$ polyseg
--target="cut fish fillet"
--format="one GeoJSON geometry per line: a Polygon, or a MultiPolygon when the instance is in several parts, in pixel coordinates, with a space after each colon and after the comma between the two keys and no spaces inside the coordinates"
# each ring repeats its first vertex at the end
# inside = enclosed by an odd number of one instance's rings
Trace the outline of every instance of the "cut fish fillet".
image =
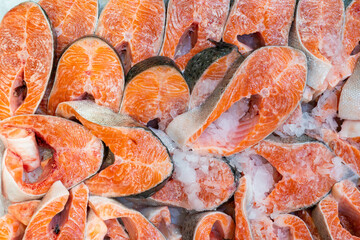
{"type": "Polygon", "coordinates": [[[28,172],[23,169],[23,165],[22,158],[14,153],[12,148],[7,148],[4,154],[2,164],[2,185],[3,193],[10,201],[17,202],[33,199],[37,199],[43,196],[49,189],[54,182],[61,180],[65,187],[70,188],[75,185],[96,173],[99,169],[101,165],[103,156],[103,147],[101,141],[91,134],[91,132],[78,124],[58,117],[38,115],[24,115],[9,118],[0,122],[0,135],[6,138],[7,134],[17,129],[24,129],[35,134],[37,138],[27,144],[35,145],[41,154],[41,166],[32,172],[28,172]]]}
{"type": "Polygon", "coordinates": [[[238,184],[239,184],[234,196],[235,206],[235,220],[236,224],[235,235],[235,240],[252,240],[253,238],[252,236],[250,224],[248,220],[247,212],[247,208],[249,196],[248,182],[249,180],[245,177],[247,176],[242,176],[244,177],[241,177],[238,184]]]}
{"type": "Polygon", "coordinates": [[[99,217],[96,214],[91,208],[88,212],[87,220],[86,224],[85,237],[86,240],[104,240],[104,238],[106,235],[108,230],[106,225],[104,221],[99,217]]]}
{"type": "Polygon", "coordinates": [[[29,223],[32,217],[35,212],[41,201],[39,200],[32,200],[30,201],[29,201],[18,203],[13,204],[8,207],[8,213],[12,215],[13,216],[24,225],[27,226],[29,223]]]}
{"type": "Polygon", "coordinates": [[[200,240],[223,239],[233,239],[234,235],[235,225],[233,219],[228,215],[224,213],[220,212],[205,212],[207,213],[202,213],[191,216],[185,221],[182,232],[183,232],[183,240],[200,240]]]}
{"type": "Polygon", "coordinates": [[[97,35],[102,37],[112,44],[121,57],[126,73],[131,66],[147,58],[158,55],[162,43],[165,20],[165,6],[163,0],[110,0],[101,13],[96,31],[97,35]]]}
{"type": "Polygon", "coordinates": [[[61,57],[57,66],[54,85],[49,97],[48,108],[50,114],[54,115],[57,106],[60,102],[91,99],[101,106],[109,107],[115,112],[119,112],[124,86],[125,79],[122,65],[120,59],[112,47],[98,37],[86,37],[78,40],[68,47],[61,57]]]}
{"type": "Polygon", "coordinates": [[[224,77],[227,71],[231,68],[233,64],[240,56],[235,46],[228,44],[221,43],[217,43],[216,42],[217,46],[205,49],[191,58],[187,65],[184,71],[184,76],[188,83],[191,91],[191,94],[189,106],[190,109],[197,107],[203,103],[212,93],[224,77]]]}
{"type": "Polygon", "coordinates": [[[22,237],[25,231],[25,226],[14,217],[10,214],[6,214],[0,218],[0,239],[7,240],[15,240],[22,239],[22,237]]]}
{"type": "Polygon", "coordinates": [[[260,155],[270,162],[282,176],[281,180],[275,184],[275,187],[264,200],[257,203],[264,206],[266,214],[288,213],[314,205],[330,191],[332,186],[337,180],[335,173],[337,166],[334,165],[333,160],[336,157],[324,144],[316,142],[296,144],[286,144],[268,141],[263,141],[253,147],[256,153],[260,155]],[[299,173],[298,169],[303,169],[299,173]]]}
{"type": "Polygon", "coordinates": [[[244,54],[257,48],[264,46],[286,46],[288,42],[289,32],[293,18],[296,1],[292,0],[235,0],[227,21],[224,31],[223,37],[223,41],[229,43],[236,45],[241,53],[244,54]]]}
{"type": "Polygon", "coordinates": [[[228,200],[232,196],[236,189],[234,173],[229,165],[220,159],[208,156],[202,156],[192,152],[184,152],[176,149],[172,157],[175,166],[172,178],[166,183],[164,187],[151,196],[150,199],[162,204],[170,205],[184,208],[188,210],[195,210],[200,211],[217,209],[216,208],[228,200]]]}
{"type": "Polygon", "coordinates": [[[92,194],[110,197],[116,197],[142,194],[147,196],[159,187],[162,187],[161,183],[165,182],[171,175],[173,170],[173,165],[167,149],[163,144],[149,129],[145,128],[128,116],[116,114],[107,108],[99,106],[90,101],[75,101],[58,104],[57,115],[67,118],[75,117],[78,120],[96,136],[102,140],[109,148],[114,155],[113,163],[108,166],[86,182],[92,194]]]}
{"type": "Polygon", "coordinates": [[[123,222],[128,233],[129,233],[130,239],[137,239],[160,240],[165,240],[165,238],[158,229],[154,226],[140,213],[134,210],[127,208],[118,202],[114,200],[102,197],[91,196],[89,200],[89,205],[95,212],[99,217],[105,221],[111,219],[121,218],[122,222],[123,222]]]}
{"type": "Polygon", "coordinates": [[[230,0],[206,1],[182,0],[170,0],[168,4],[167,13],[167,18],[164,39],[160,55],[169,57],[175,60],[176,64],[183,70],[188,62],[194,55],[207,48],[213,46],[209,39],[220,42],[223,30],[227,17],[230,5],[230,0]]]}
{"type": "Polygon", "coordinates": [[[13,8],[5,15],[0,24],[0,120],[16,115],[26,114],[30,114],[35,112],[43,96],[50,77],[53,64],[54,50],[54,41],[52,33],[51,25],[47,18],[45,13],[38,4],[29,1],[20,4],[13,8]]]}
{"type": "Polygon", "coordinates": [[[356,188],[355,184],[347,180],[341,182],[334,185],[332,195],[328,196],[320,202],[313,213],[315,223],[323,239],[331,239],[338,240],[343,239],[356,240],[360,239],[360,231],[359,227],[360,217],[360,191],[356,188]]]}
{"type": "Polygon", "coordinates": [[[174,117],[185,112],[188,107],[189,97],[189,88],[181,72],[171,59],[164,57],[152,57],[138,63],[131,69],[127,75],[127,83],[121,106],[121,113],[126,114],[132,117],[137,121],[145,125],[158,129],[164,130],[174,117]]]}
{"type": "Polygon", "coordinates": [[[69,197],[69,193],[60,181],[56,181],[51,187],[47,193],[42,200],[36,211],[32,217],[27,227],[23,238],[28,240],[33,239],[40,239],[41,237],[47,239],[55,239],[59,231],[58,225],[51,226],[54,218],[55,218],[57,214],[61,212],[64,208],[69,197]]]}
{"type": "Polygon", "coordinates": [[[59,58],[64,49],[71,43],[77,39],[86,35],[94,34],[98,18],[99,7],[98,4],[98,0],[78,0],[68,1],[46,0],[40,0],[39,3],[46,12],[50,20],[56,36],[56,58],[59,58]]]}
{"type": "Polygon", "coordinates": [[[166,205],[162,207],[152,207],[144,209],[141,211],[144,216],[157,228],[162,232],[166,239],[171,240],[181,240],[182,236],[179,228],[175,225],[171,223],[171,214],[169,209],[166,205]]]}
{"type": "Polygon", "coordinates": [[[305,55],[301,52],[288,47],[265,47],[254,52],[239,66],[241,59],[231,69],[209,98],[199,107],[176,117],[169,125],[166,131],[171,138],[181,145],[187,145],[195,150],[219,154],[227,156],[241,151],[255,144],[265,138],[284,122],[297,106],[301,98],[305,85],[307,68],[305,55]]]}

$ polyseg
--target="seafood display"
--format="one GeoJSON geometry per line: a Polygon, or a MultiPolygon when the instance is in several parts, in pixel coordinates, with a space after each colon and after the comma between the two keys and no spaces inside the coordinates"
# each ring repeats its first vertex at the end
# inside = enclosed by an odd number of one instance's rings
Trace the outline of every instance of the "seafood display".
{"type": "Polygon", "coordinates": [[[0,239],[9,240],[83,240],[360,240],[360,0],[33,0],[1,0],[0,8],[0,239]]]}

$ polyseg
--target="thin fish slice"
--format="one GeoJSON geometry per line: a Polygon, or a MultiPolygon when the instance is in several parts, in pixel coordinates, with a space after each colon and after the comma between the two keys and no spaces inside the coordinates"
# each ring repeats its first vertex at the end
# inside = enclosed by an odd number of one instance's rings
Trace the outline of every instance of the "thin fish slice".
{"type": "Polygon", "coordinates": [[[27,226],[29,223],[31,219],[31,218],[35,212],[41,201],[39,200],[30,200],[32,201],[27,201],[19,203],[15,203],[9,206],[8,209],[8,213],[12,215],[13,216],[24,225],[27,226]]]}
{"type": "Polygon", "coordinates": [[[189,99],[189,88],[181,72],[171,59],[164,57],[151,57],[137,64],[128,72],[126,79],[127,83],[121,106],[121,113],[126,114],[132,117],[137,121],[145,125],[158,129],[164,130],[174,117],[187,111],[189,99]]]}
{"type": "Polygon", "coordinates": [[[191,94],[189,106],[190,109],[197,107],[203,103],[212,93],[224,77],[226,73],[240,56],[235,46],[229,44],[219,43],[215,43],[218,44],[214,47],[208,48],[195,55],[194,57],[190,59],[184,71],[184,76],[188,83],[191,91],[191,94]]]}
{"type": "Polygon", "coordinates": [[[333,158],[337,157],[323,144],[317,142],[294,144],[286,144],[268,141],[263,141],[253,147],[256,153],[260,155],[270,162],[282,176],[281,180],[275,184],[275,187],[261,203],[265,208],[266,214],[281,213],[288,213],[314,205],[330,191],[338,176],[334,172],[336,167],[333,162],[333,158]],[[301,168],[301,172],[297,171],[301,168]]]}
{"type": "Polygon", "coordinates": [[[342,34],[344,23],[344,4],[342,0],[323,0],[319,1],[313,0],[300,0],[297,7],[296,18],[290,37],[290,45],[300,49],[307,55],[309,66],[309,71],[307,84],[311,93],[307,95],[305,100],[309,101],[312,100],[314,94],[317,95],[325,90],[331,84],[332,88],[341,80],[345,77],[350,75],[350,72],[346,65],[346,57],[343,50],[342,39],[342,34]],[[338,79],[336,83],[332,83],[331,77],[338,79]]]}
{"type": "Polygon", "coordinates": [[[47,239],[55,239],[57,234],[59,233],[59,229],[57,225],[51,225],[53,219],[59,213],[63,210],[69,197],[69,193],[60,181],[56,181],[51,187],[45,196],[42,200],[36,211],[32,217],[26,229],[23,240],[38,239],[42,238],[47,239]]]}
{"type": "Polygon", "coordinates": [[[78,100],[91,99],[100,105],[111,108],[115,112],[120,111],[120,105],[124,88],[124,74],[122,64],[117,54],[113,48],[101,39],[96,37],[85,37],[73,43],[62,55],[57,66],[54,85],[49,97],[48,110],[50,114],[54,115],[57,105],[62,102],[78,100]]]}
{"type": "Polygon", "coordinates": [[[185,221],[182,232],[183,232],[183,240],[199,240],[222,239],[233,239],[234,236],[235,226],[233,219],[228,215],[224,213],[220,212],[205,212],[207,213],[202,213],[191,216],[185,221]]]}
{"type": "Polygon", "coordinates": [[[360,192],[352,182],[346,180],[334,185],[332,195],[330,195],[321,201],[313,213],[314,220],[320,233],[322,238],[338,240],[343,239],[360,239],[360,231],[359,227],[360,217],[360,203],[359,205],[360,192]]]}
{"type": "Polygon", "coordinates": [[[296,1],[292,0],[235,0],[227,21],[224,31],[223,37],[223,41],[229,43],[236,45],[241,53],[244,54],[257,49],[263,46],[286,46],[288,43],[289,32],[293,18],[296,1]]]}
{"type": "Polygon", "coordinates": [[[17,202],[33,199],[37,199],[41,197],[48,191],[52,184],[58,180],[62,181],[66,188],[70,188],[93,175],[98,171],[101,165],[103,156],[103,146],[100,140],[95,137],[89,130],[78,124],[58,117],[38,115],[23,115],[9,118],[0,122],[0,134],[5,144],[8,139],[8,134],[13,132],[14,130],[23,129],[35,134],[35,138],[29,139],[25,142],[22,142],[23,146],[28,146],[28,148],[39,152],[39,167],[30,172],[24,171],[22,159],[28,157],[28,153],[24,152],[18,151],[9,145],[4,154],[2,164],[2,185],[3,193],[10,201],[17,202]]]}
{"type": "Polygon", "coordinates": [[[68,0],[64,1],[50,0],[40,0],[39,4],[46,12],[50,20],[56,36],[56,51],[55,49],[56,58],[59,58],[64,49],[71,43],[77,39],[86,35],[94,34],[98,18],[98,13],[99,11],[98,0],[74,0],[70,1],[68,0]]]}
{"type": "Polygon", "coordinates": [[[181,240],[182,236],[179,228],[175,225],[171,223],[171,214],[169,209],[166,205],[162,207],[151,207],[144,209],[141,211],[144,216],[157,228],[162,232],[166,239],[171,240],[181,240]]]}
{"type": "Polygon", "coordinates": [[[188,62],[194,55],[207,48],[213,46],[209,39],[220,42],[223,30],[227,17],[230,5],[230,0],[206,1],[182,0],[170,0],[168,4],[167,13],[167,18],[164,39],[160,55],[169,57],[173,59],[179,67],[183,70],[188,62]]]}
{"type": "Polygon", "coordinates": [[[266,137],[280,126],[295,109],[300,101],[305,85],[307,68],[305,55],[299,51],[288,47],[265,47],[254,52],[239,66],[241,59],[236,63],[217,87],[211,96],[199,107],[177,117],[170,123],[166,131],[171,138],[181,145],[187,145],[195,150],[219,154],[227,156],[241,151],[257,143],[266,137]]]}
{"type": "Polygon", "coordinates": [[[171,178],[163,187],[149,198],[158,203],[184,208],[188,210],[204,211],[205,210],[214,210],[222,204],[226,202],[232,196],[236,189],[234,173],[231,168],[226,162],[214,157],[204,156],[200,156],[190,152],[183,152],[179,150],[172,155],[175,166],[174,173],[171,178]]]}
{"type": "Polygon", "coordinates": [[[87,220],[86,225],[85,236],[85,240],[104,240],[104,238],[106,235],[108,231],[107,227],[104,221],[98,216],[96,214],[91,208],[88,212],[87,220]]]}
{"type": "Polygon", "coordinates": [[[117,219],[110,219],[105,221],[104,221],[108,230],[106,236],[110,238],[110,240],[128,240],[130,239],[123,226],[119,223],[117,219]]]}
{"type": "Polygon", "coordinates": [[[307,227],[311,233],[312,236],[314,240],[321,240],[320,234],[319,233],[317,229],[313,219],[311,215],[311,210],[302,210],[297,212],[294,214],[304,221],[307,227]]]}
{"type": "Polygon", "coordinates": [[[33,2],[25,2],[18,5],[12,9],[5,15],[0,24],[0,101],[0,120],[16,115],[25,114],[30,114],[35,112],[43,96],[50,77],[53,63],[54,51],[54,40],[50,23],[47,18],[45,13],[39,5],[33,2]]]}
{"type": "Polygon", "coordinates": [[[21,239],[25,231],[25,226],[14,217],[10,214],[6,214],[0,218],[0,239],[7,240],[16,240],[21,239]]]}
{"type": "Polygon", "coordinates": [[[107,108],[101,107],[90,101],[76,101],[60,103],[57,109],[57,115],[67,118],[75,117],[79,121],[106,144],[114,155],[112,162],[97,174],[86,182],[92,194],[110,197],[116,197],[140,194],[147,196],[154,191],[171,176],[173,169],[173,165],[166,147],[163,144],[150,130],[142,126],[131,118],[125,115],[116,114],[107,108]]]}
{"type": "Polygon", "coordinates": [[[150,57],[158,55],[162,43],[165,21],[165,6],[163,0],[110,0],[101,13],[96,31],[97,35],[105,39],[114,46],[116,50],[120,55],[126,72],[130,69],[131,66],[150,57]]]}
{"type": "Polygon", "coordinates": [[[253,239],[251,231],[250,223],[248,219],[247,212],[247,205],[249,200],[248,180],[245,175],[244,177],[241,177],[238,184],[239,184],[234,196],[235,206],[235,220],[236,224],[235,235],[235,240],[251,240],[253,239]]]}
{"type": "Polygon", "coordinates": [[[121,218],[130,237],[130,239],[136,239],[159,240],[165,240],[165,238],[158,229],[151,224],[141,213],[131,209],[127,208],[118,202],[114,200],[102,197],[91,196],[89,200],[89,205],[101,219],[105,220],[105,221],[110,219],[121,218]]]}

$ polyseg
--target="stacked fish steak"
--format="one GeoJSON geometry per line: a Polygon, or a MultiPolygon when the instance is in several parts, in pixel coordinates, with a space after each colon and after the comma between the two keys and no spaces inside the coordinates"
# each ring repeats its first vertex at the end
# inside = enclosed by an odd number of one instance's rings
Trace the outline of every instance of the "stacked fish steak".
{"type": "Polygon", "coordinates": [[[360,239],[360,77],[360,0],[168,0],[109,0],[101,10],[98,0],[41,0],[37,2],[26,1],[12,8],[2,19],[0,25],[0,150],[1,164],[0,239],[29,239],[198,240],[237,240],[332,239],[337,240],[360,239]]]}

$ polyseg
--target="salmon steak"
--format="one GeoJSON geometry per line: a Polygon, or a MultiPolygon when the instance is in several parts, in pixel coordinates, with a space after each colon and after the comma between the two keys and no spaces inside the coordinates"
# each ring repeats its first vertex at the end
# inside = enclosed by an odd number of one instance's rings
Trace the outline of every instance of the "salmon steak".
{"type": "Polygon", "coordinates": [[[114,47],[121,57],[126,73],[130,68],[131,66],[150,57],[157,56],[160,50],[163,37],[165,21],[165,5],[163,0],[110,0],[105,7],[100,15],[98,24],[95,33],[109,42],[114,47]]]}
{"type": "Polygon", "coordinates": [[[91,209],[89,209],[87,219],[85,233],[85,239],[88,240],[103,240],[105,237],[108,231],[107,227],[104,221],[91,209]]]}
{"type": "Polygon", "coordinates": [[[22,237],[25,231],[25,226],[14,217],[10,214],[6,214],[0,218],[0,239],[7,240],[15,240],[22,239],[22,237]]]}
{"type": "Polygon", "coordinates": [[[131,68],[126,77],[126,86],[121,106],[121,113],[129,115],[137,121],[149,127],[164,130],[174,117],[187,111],[190,96],[188,86],[181,72],[172,60],[168,58],[159,56],[157,57],[152,57],[138,63],[131,68]]]}
{"type": "Polygon", "coordinates": [[[121,218],[130,237],[130,239],[138,239],[161,240],[165,240],[165,238],[159,230],[143,216],[140,212],[127,208],[118,202],[112,199],[101,197],[95,196],[91,196],[89,200],[89,204],[91,208],[101,219],[105,221],[111,219],[121,218]]]}
{"type": "Polygon", "coordinates": [[[171,213],[168,207],[166,206],[162,206],[164,207],[152,207],[146,208],[141,211],[144,216],[157,228],[162,232],[166,239],[175,240],[181,240],[182,236],[179,227],[174,224],[172,224],[171,219],[171,213]]]}
{"type": "Polygon", "coordinates": [[[263,141],[253,147],[254,151],[259,155],[266,159],[278,171],[281,176],[281,180],[276,183],[274,188],[262,202],[267,214],[278,213],[287,213],[314,205],[326,195],[336,181],[342,178],[342,173],[337,173],[339,166],[332,161],[336,157],[325,145],[316,142],[310,143],[288,144],[279,143],[268,141],[263,141]],[[294,172],[301,168],[301,175],[294,172]],[[282,197],[286,194],[287,198],[282,197]]]}
{"type": "Polygon", "coordinates": [[[221,43],[217,43],[217,46],[205,49],[190,59],[184,71],[184,76],[188,83],[190,88],[191,94],[190,99],[189,108],[192,109],[199,106],[208,98],[223,79],[227,71],[231,68],[234,63],[240,56],[236,48],[232,45],[221,43]]]}
{"type": "Polygon", "coordinates": [[[244,60],[240,59],[227,74],[208,99],[199,107],[191,110],[177,117],[171,122],[166,130],[167,134],[179,144],[188,146],[197,151],[228,156],[241,151],[257,143],[266,137],[279,127],[296,108],[301,98],[305,86],[307,69],[305,54],[288,47],[266,47],[256,51],[244,60]],[[279,57],[283,61],[278,61],[279,57]]]}
{"type": "Polygon", "coordinates": [[[9,118],[0,122],[0,133],[3,143],[7,146],[2,161],[2,184],[3,194],[10,200],[14,202],[20,202],[26,200],[41,198],[44,194],[48,192],[52,184],[58,180],[62,181],[66,188],[69,188],[88,178],[96,173],[99,169],[101,165],[103,156],[103,146],[100,140],[93,136],[90,131],[78,124],[58,117],[38,115],[22,115],[9,118]]]}
{"type": "Polygon", "coordinates": [[[238,240],[242,239],[245,240],[253,240],[250,223],[248,218],[247,207],[249,204],[250,195],[249,184],[249,179],[245,176],[244,176],[240,178],[237,189],[234,195],[235,207],[235,239],[238,240]]]}
{"type": "Polygon", "coordinates": [[[360,205],[359,201],[360,197],[360,191],[356,187],[356,185],[348,180],[345,180],[334,185],[331,195],[328,196],[320,202],[313,213],[314,220],[323,239],[351,239],[356,240],[360,239],[360,231],[359,227],[360,213],[360,205]]]}
{"type": "Polygon", "coordinates": [[[0,120],[17,115],[34,113],[39,105],[44,94],[50,77],[53,65],[54,49],[54,37],[52,31],[51,25],[43,9],[37,4],[33,2],[25,2],[16,6],[5,15],[0,24],[0,120]]]}
{"type": "Polygon", "coordinates": [[[143,194],[144,195],[150,195],[156,188],[164,186],[162,184],[171,176],[173,169],[173,165],[167,149],[159,139],[147,128],[142,126],[127,115],[122,115],[116,114],[107,108],[101,107],[90,101],[75,101],[60,103],[56,112],[59,116],[67,118],[75,118],[87,127],[96,136],[103,141],[113,155],[103,170],[85,182],[92,194],[109,197],[116,197],[143,194]]]}
{"type": "Polygon", "coordinates": [[[49,114],[54,115],[58,104],[62,102],[89,99],[94,101],[98,104],[110,108],[115,112],[119,112],[124,86],[125,79],[122,64],[115,50],[105,42],[99,38],[95,37],[86,37],[78,40],[68,47],[61,57],[58,63],[56,72],[54,85],[50,94],[48,102],[48,110],[49,114]]]}
{"type": "Polygon", "coordinates": [[[263,1],[253,0],[235,0],[228,18],[226,24],[223,35],[223,41],[229,43],[236,45],[241,53],[245,54],[263,46],[286,46],[288,43],[288,39],[291,25],[293,18],[296,1],[294,0],[267,0],[263,1]]]}
{"type": "Polygon", "coordinates": [[[52,186],[40,203],[27,226],[24,239],[38,239],[45,236],[49,239],[84,239],[85,230],[85,226],[87,215],[88,198],[89,192],[86,186],[82,183],[74,187],[68,192],[61,182],[57,181],[52,186]]]}
{"type": "Polygon", "coordinates": [[[234,231],[235,225],[233,219],[228,215],[224,213],[220,212],[207,212],[205,213],[201,213],[189,216],[188,220],[184,223],[183,230],[183,240],[200,240],[223,239],[233,239],[234,235],[234,231]]]}
{"type": "Polygon", "coordinates": [[[235,176],[230,166],[224,161],[220,159],[212,157],[198,155],[190,152],[183,152],[179,150],[175,150],[172,156],[175,165],[172,177],[160,190],[150,197],[150,199],[158,203],[184,208],[188,210],[204,211],[205,210],[213,210],[230,199],[236,189],[235,176]]]}
{"type": "Polygon", "coordinates": [[[98,19],[99,5],[97,0],[80,0],[68,1],[46,0],[40,0],[39,4],[45,11],[47,15],[50,20],[56,37],[56,41],[55,58],[58,59],[66,47],[77,39],[87,35],[94,34],[98,19]]]}
{"type": "Polygon", "coordinates": [[[194,55],[207,48],[214,46],[212,42],[208,40],[220,41],[229,11],[230,4],[230,0],[221,0],[212,2],[208,1],[184,0],[170,0],[168,3],[166,24],[164,38],[160,53],[160,55],[168,57],[173,59],[182,71],[188,62],[194,55]]]}
{"type": "Polygon", "coordinates": [[[312,217],[312,210],[308,210],[310,209],[306,210],[302,210],[295,213],[295,215],[299,217],[300,219],[304,221],[307,227],[311,233],[312,236],[314,240],[321,240],[321,238],[318,229],[317,229],[313,218],[312,217]]]}
{"type": "Polygon", "coordinates": [[[281,214],[276,216],[273,221],[263,213],[253,208],[256,194],[255,191],[257,189],[252,189],[251,177],[245,175],[240,178],[239,185],[234,197],[235,199],[235,223],[236,221],[235,236],[235,240],[245,239],[254,240],[271,239],[277,240],[288,239],[305,239],[312,240],[312,234],[304,221],[300,218],[291,214],[281,214]]]}
{"type": "Polygon", "coordinates": [[[8,208],[8,212],[24,225],[27,226],[29,223],[31,219],[31,218],[35,212],[41,201],[39,200],[29,200],[31,201],[27,201],[19,203],[15,203],[9,206],[8,208]]]}
{"type": "Polygon", "coordinates": [[[119,240],[128,240],[130,239],[124,228],[119,222],[117,219],[110,219],[105,221],[105,224],[108,230],[106,236],[110,238],[110,239],[119,240]]]}
{"type": "Polygon", "coordinates": [[[98,240],[96,239],[102,240],[108,238],[106,239],[115,240],[128,240],[130,239],[123,226],[119,223],[117,219],[111,219],[104,221],[91,209],[88,212],[87,220],[86,224],[85,237],[86,240],[98,240]]]}
{"type": "Polygon", "coordinates": [[[0,0],[0,239],[27,240],[233,240],[360,240],[360,0],[50,0],[0,0]]]}
{"type": "Polygon", "coordinates": [[[360,23],[360,18],[358,14],[358,9],[360,5],[360,1],[355,0],[345,9],[344,4],[342,0],[319,1],[309,0],[301,0],[298,4],[294,26],[290,36],[290,45],[303,50],[309,60],[309,72],[307,85],[308,87],[307,94],[303,96],[305,101],[309,101],[314,99],[328,88],[334,88],[338,83],[351,75],[359,55],[360,49],[359,45],[360,35],[358,34],[360,23]],[[329,11],[332,14],[322,14],[329,11]]]}

